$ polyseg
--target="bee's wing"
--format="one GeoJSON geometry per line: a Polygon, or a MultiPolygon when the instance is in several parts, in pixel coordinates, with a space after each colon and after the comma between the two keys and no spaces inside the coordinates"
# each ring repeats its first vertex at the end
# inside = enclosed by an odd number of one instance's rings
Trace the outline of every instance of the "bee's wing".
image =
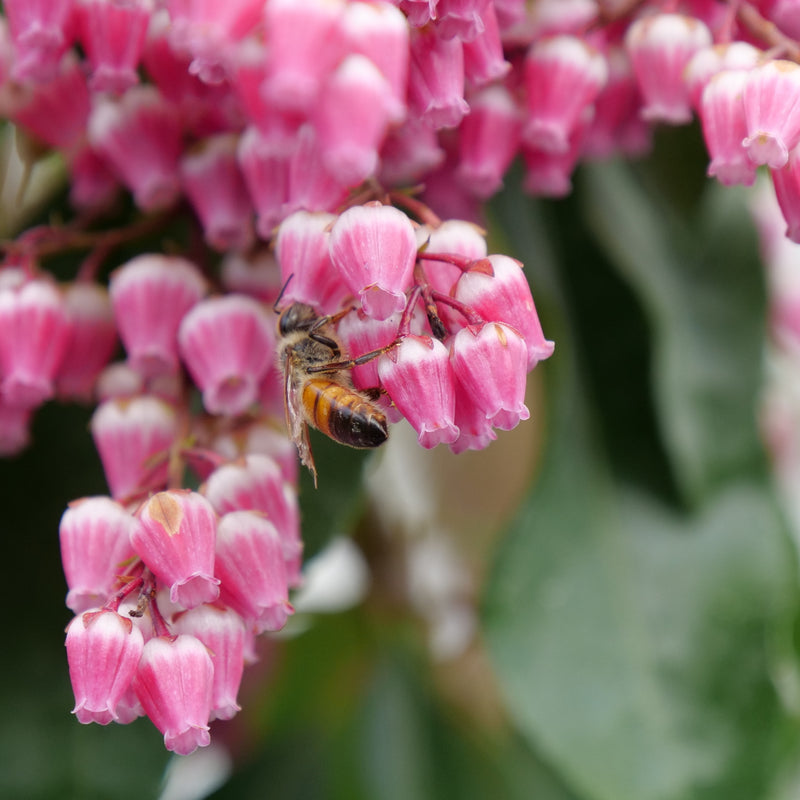
{"type": "Polygon", "coordinates": [[[315,488],[317,484],[317,475],[308,437],[307,426],[303,410],[301,393],[302,389],[302,382],[295,379],[291,362],[291,356],[286,361],[284,372],[284,393],[286,420],[288,432],[290,437],[297,447],[301,461],[313,474],[315,488]]]}

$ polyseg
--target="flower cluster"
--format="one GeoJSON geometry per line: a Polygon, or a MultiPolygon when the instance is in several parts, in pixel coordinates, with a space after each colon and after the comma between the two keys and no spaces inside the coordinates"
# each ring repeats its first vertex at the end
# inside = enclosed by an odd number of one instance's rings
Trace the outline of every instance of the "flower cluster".
{"type": "Polygon", "coordinates": [[[530,415],[524,401],[526,373],[552,354],[519,261],[488,251],[479,204],[499,190],[512,160],[519,155],[528,192],[546,196],[566,195],[579,160],[645,152],[655,123],[684,124],[698,113],[710,155],[709,173],[724,184],[752,183],[758,164],[769,168],[791,238],[800,242],[800,78],[797,3],[610,0],[151,0],[5,0],[0,21],[0,111],[32,145],[24,153],[57,152],[68,171],[73,223],[33,228],[6,245],[0,276],[0,452],[10,455],[26,446],[32,412],[50,398],[98,402],[90,427],[111,495],[77,500],[65,513],[60,530],[69,606],[77,616],[68,628],[67,649],[80,722],[126,722],[145,713],[164,733],[167,747],[183,754],[208,742],[208,719],[233,716],[243,664],[253,656],[252,636],[281,627],[290,611],[288,591],[302,580],[295,445],[312,470],[307,424],[351,444],[348,427],[408,420],[424,448],[480,449],[530,415]],[[173,237],[169,254],[146,252],[106,270],[113,248],[160,234],[178,217],[193,232],[182,250],[173,237]],[[78,246],[90,250],[72,283],[59,285],[45,267],[45,256],[78,246]],[[103,230],[108,212],[129,195],[137,212],[130,224],[103,230]],[[110,364],[120,340],[127,359],[110,364]]]}

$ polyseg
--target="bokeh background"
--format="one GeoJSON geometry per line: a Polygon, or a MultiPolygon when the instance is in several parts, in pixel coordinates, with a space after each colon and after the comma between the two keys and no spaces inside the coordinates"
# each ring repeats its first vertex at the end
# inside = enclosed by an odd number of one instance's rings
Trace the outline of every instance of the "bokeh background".
{"type": "MultiPolygon", "coordinates": [[[[148,719],[126,726],[82,726],[74,720],[63,641],[68,620],[57,538],[58,521],[70,499],[107,491],[87,428],[91,409],[52,403],[37,412],[30,449],[0,464],[0,557],[5,637],[0,667],[0,796],[19,799],[234,798],[349,800],[503,799],[568,800],[792,800],[800,797],[800,659],[797,646],[798,592],[796,539],[785,508],[792,482],[778,479],[764,443],[764,390],[772,350],[766,273],[748,206],[755,192],[724,189],[705,177],[706,161],[698,129],[659,130],[652,155],[639,162],[585,165],[575,174],[573,195],[560,202],[524,197],[515,171],[486,212],[491,249],[523,260],[547,337],[556,340],[556,354],[529,377],[531,419],[481,453],[423,452],[398,428],[386,449],[369,458],[314,438],[321,489],[303,479],[301,501],[308,558],[346,536],[345,561],[327,560],[326,592],[301,604],[286,634],[264,641],[239,697],[244,710],[231,722],[213,724],[213,747],[187,758],[171,757],[148,719]]],[[[56,192],[29,222],[58,218],[64,201],[56,192]]],[[[65,278],[78,264],[67,258],[50,266],[65,278]]]]}

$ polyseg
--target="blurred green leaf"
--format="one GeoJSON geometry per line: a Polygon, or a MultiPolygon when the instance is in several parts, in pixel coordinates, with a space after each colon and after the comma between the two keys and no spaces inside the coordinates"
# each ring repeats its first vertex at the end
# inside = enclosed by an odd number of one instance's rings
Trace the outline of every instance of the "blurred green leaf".
{"type": "Polygon", "coordinates": [[[484,618],[488,640],[513,717],[526,736],[545,753],[573,786],[596,800],[671,800],[679,798],[758,799],[770,784],[781,739],[789,725],[771,681],[768,645],[772,630],[794,601],[794,561],[769,498],[758,485],[740,483],[719,494],[696,519],[679,515],[655,501],[614,483],[592,450],[578,404],[563,403],[545,472],[500,554],[486,599],[484,618]]]}
{"type": "Polygon", "coordinates": [[[762,269],[758,262],[754,230],[738,193],[709,181],[696,219],[682,220],[676,209],[634,177],[634,171],[619,163],[585,168],[583,172],[581,201],[586,220],[608,259],[630,283],[649,316],[653,340],[652,376],[661,431],[673,464],[673,472],[688,501],[697,502],[734,476],[764,474],[762,449],[753,416],[760,385],[765,313],[765,296],[762,269]]]}

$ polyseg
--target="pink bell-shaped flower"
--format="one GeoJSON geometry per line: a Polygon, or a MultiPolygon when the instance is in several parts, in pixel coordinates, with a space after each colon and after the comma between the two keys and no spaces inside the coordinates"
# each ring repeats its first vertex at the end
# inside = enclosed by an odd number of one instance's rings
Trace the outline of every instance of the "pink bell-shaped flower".
{"type": "Polygon", "coordinates": [[[116,0],[79,0],[76,7],[79,37],[91,68],[90,86],[95,91],[123,92],[139,82],[137,70],[144,47],[145,38],[152,9],[151,0],[127,0],[123,3],[116,0]]]}
{"type": "Polygon", "coordinates": [[[214,669],[212,659],[205,645],[193,635],[182,634],[175,637],[159,636],[149,640],[144,646],[139,665],[133,680],[135,692],[145,712],[159,731],[163,732],[166,749],[186,756],[198,747],[206,746],[211,742],[208,724],[211,711],[214,669]]]}
{"type": "Polygon", "coordinates": [[[343,184],[355,186],[374,174],[378,165],[378,153],[389,127],[392,109],[388,100],[390,87],[378,68],[365,55],[349,54],[326,81],[325,88],[315,106],[311,118],[317,134],[324,164],[335,179],[343,184]]]}
{"type": "Polygon", "coordinates": [[[231,719],[241,708],[237,702],[237,695],[244,670],[244,647],[246,631],[244,622],[240,616],[230,608],[225,608],[214,605],[203,605],[177,615],[172,624],[172,630],[177,634],[188,634],[197,638],[207,649],[211,656],[213,667],[213,677],[211,707],[211,719],[231,719]]]}
{"type": "Polygon", "coordinates": [[[464,98],[464,58],[462,41],[455,38],[448,39],[438,34],[435,25],[423,29],[415,28],[411,34],[408,100],[411,113],[436,129],[456,127],[470,109],[464,98]]]}
{"type": "Polygon", "coordinates": [[[523,136],[528,145],[545,152],[557,154],[569,151],[571,138],[607,80],[608,70],[604,56],[578,37],[561,35],[542,39],[534,43],[529,50],[525,62],[525,84],[527,99],[527,115],[523,136]]]}
{"type": "Polygon", "coordinates": [[[60,397],[88,401],[92,399],[95,381],[100,373],[110,360],[117,346],[117,336],[110,299],[107,289],[99,284],[84,282],[75,282],[64,291],[65,306],[69,323],[69,338],[57,376],[57,390],[60,397]]]}
{"type": "Polygon", "coordinates": [[[155,86],[135,86],[126,91],[119,100],[102,99],[96,104],[89,119],[88,133],[91,144],[111,165],[121,180],[132,192],[137,206],[146,212],[168,208],[180,194],[179,160],[183,149],[180,113],[176,107],[165,99],[155,86]]]}
{"type": "Polygon", "coordinates": [[[765,164],[773,169],[779,169],[787,163],[790,153],[800,142],[800,66],[792,62],[783,60],[772,60],[749,72],[743,93],[744,111],[748,133],[743,144],[751,160],[758,165],[765,164]]]}
{"type": "Polygon", "coordinates": [[[789,155],[788,161],[784,167],[770,170],[776,197],[782,214],[786,223],[786,237],[796,243],[800,243],[800,154],[796,148],[789,155]]]}
{"type": "Polygon", "coordinates": [[[416,241],[412,224],[406,215],[396,208],[375,203],[369,203],[362,206],[355,206],[342,213],[332,227],[330,239],[331,257],[336,268],[351,292],[360,299],[362,308],[367,315],[376,319],[385,319],[404,308],[406,303],[405,292],[410,286],[416,254],[416,241]]]}
{"type": "Polygon", "coordinates": [[[40,82],[49,80],[56,72],[62,56],[71,44],[73,32],[72,17],[74,0],[5,0],[3,5],[15,51],[13,70],[14,79],[21,82],[30,81],[40,82]]]}
{"type": "Polygon", "coordinates": [[[256,511],[262,513],[273,523],[280,537],[281,548],[288,572],[289,586],[299,585],[303,545],[300,533],[300,517],[296,491],[292,485],[286,482],[283,472],[276,461],[268,455],[251,453],[240,460],[219,467],[211,473],[203,488],[203,492],[219,515],[224,515],[234,511],[256,511]]]}
{"type": "Polygon", "coordinates": [[[456,397],[454,422],[459,429],[459,437],[448,446],[455,455],[468,450],[481,450],[486,448],[491,442],[496,440],[497,436],[492,425],[483,409],[478,406],[470,392],[457,379],[455,393],[456,397]]]}
{"type": "Polygon", "coordinates": [[[264,5],[264,18],[269,50],[268,72],[263,88],[264,95],[269,103],[282,110],[296,112],[310,112],[317,99],[323,83],[345,54],[346,43],[341,31],[342,19],[347,4],[342,0],[272,0],[264,5]]]}
{"type": "Polygon", "coordinates": [[[191,0],[167,0],[164,4],[169,9],[171,24],[169,34],[170,42],[177,52],[191,54],[190,72],[210,84],[221,84],[228,75],[234,48],[241,40],[255,29],[260,21],[264,0],[227,0],[223,3],[191,0]]]}
{"type": "Polygon", "coordinates": [[[131,531],[131,541],[137,553],[154,574],[170,588],[170,600],[184,608],[190,608],[215,601],[219,595],[219,581],[214,575],[214,552],[217,522],[217,516],[207,499],[200,494],[186,490],[158,492],[138,511],[139,523],[131,531]]]}
{"type": "Polygon", "coordinates": [[[275,253],[280,266],[282,282],[285,288],[281,300],[282,306],[287,307],[293,303],[303,303],[311,306],[321,313],[337,312],[347,290],[332,263],[329,246],[330,228],[337,216],[326,212],[315,212],[297,211],[286,218],[280,225],[275,242],[275,253]]]}
{"type": "Polygon", "coordinates": [[[112,497],[123,499],[149,488],[164,485],[167,477],[167,460],[165,456],[157,465],[152,462],[153,457],[168,450],[173,443],[178,431],[177,415],[173,407],[155,397],[141,396],[125,400],[121,399],[105,401],[99,405],[92,417],[90,424],[92,436],[100,457],[112,497]]]}
{"type": "Polygon", "coordinates": [[[73,711],[80,723],[87,724],[93,722],[103,725],[116,720],[121,721],[117,712],[117,706],[130,686],[143,651],[144,641],[141,633],[131,620],[109,610],[87,611],[74,618],[67,629],[66,644],[70,678],[76,702],[73,711]]]}
{"type": "Polygon", "coordinates": [[[259,247],[246,252],[230,251],[224,255],[219,268],[220,283],[227,292],[248,295],[272,308],[277,300],[284,283],[281,278],[273,248],[259,247]]]}
{"type": "Polygon", "coordinates": [[[204,406],[212,414],[238,415],[244,412],[257,400],[260,382],[273,365],[275,346],[273,323],[263,306],[254,299],[241,295],[228,295],[203,300],[185,315],[178,336],[181,356],[195,382],[202,392],[204,406]]]}
{"type": "Polygon", "coordinates": [[[22,408],[34,408],[53,396],[55,390],[54,381],[64,357],[69,338],[69,325],[63,295],[50,280],[36,279],[0,288],[0,393],[5,404],[22,408]]]}
{"type": "Polygon", "coordinates": [[[392,123],[402,122],[406,115],[406,100],[409,64],[409,29],[407,20],[400,10],[389,2],[382,0],[378,2],[352,2],[347,4],[341,22],[343,33],[348,45],[348,52],[364,55],[378,68],[388,84],[387,102],[392,123]]]}
{"type": "Polygon", "coordinates": [[[84,139],[90,111],[90,95],[82,64],[74,54],[69,54],[62,59],[54,76],[45,83],[27,84],[18,87],[7,99],[7,116],[46,145],[73,154],[80,146],[84,139]]]}
{"type": "Polygon", "coordinates": [[[288,214],[286,209],[289,197],[289,158],[280,147],[267,139],[257,127],[251,125],[247,127],[240,138],[238,150],[238,161],[247,188],[257,216],[256,228],[259,235],[264,239],[271,239],[274,227],[288,214]]]}
{"type": "Polygon", "coordinates": [[[459,130],[459,162],[457,173],[463,184],[471,193],[480,198],[488,198],[502,188],[502,179],[518,149],[522,124],[521,115],[508,89],[498,84],[484,89],[470,97],[471,113],[464,118],[459,130]]]}
{"type": "Polygon", "coordinates": [[[471,325],[461,329],[452,339],[450,355],[454,373],[473,401],[484,413],[492,426],[504,430],[511,430],[522,420],[528,419],[530,414],[524,402],[528,357],[525,340],[513,327],[503,323],[490,323],[480,326],[471,325]]]}
{"type": "Polygon", "coordinates": [[[225,133],[210,137],[199,143],[181,159],[181,173],[184,189],[202,224],[206,241],[210,246],[219,251],[247,249],[253,242],[252,204],[237,161],[238,135],[225,133]]]}
{"type": "Polygon", "coordinates": [[[482,16],[483,30],[473,39],[463,42],[464,71],[467,87],[480,88],[503,79],[511,69],[511,65],[505,58],[498,19],[499,3],[490,3],[484,7],[482,16]]]}
{"type": "Polygon", "coordinates": [[[201,300],[206,290],[206,283],[199,271],[190,261],[179,257],[154,254],[146,254],[135,257],[113,272],[110,281],[110,294],[119,333],[127,351],[131,365],[148,378],[177,372],[179,366],[177,334],[184,315],[201,300]]]}
{"type": "Polygon", "coordinates": [[[253,623],[259,632],[280,630],[293,610],[289,603],[287,577],[280,536],[274,525],[261,514],[250,511],[234,511],[223,516],[220,520],[217,532],[216,557],[216,573],[221,581],[221,600],[236,611],[249,623],[253,623]]]}
{"type": "Polygon", "coordinates": [[[711,160],[708,169],[708,175],[716,178],[724,185],[728,186],[737,184],[752,185],[756,175],[756,166],[750,158],[742,143],[747,134],[743,100],[743,91],[748,78],[748,72],[741,70],[727,70],[717,74],[708,82],[702,96],[700,114],[704,138],[711,160]]]}
{"type": "Polygon", "coordinates": [[[473,269],[463,274],[456,287],[455,298],[471,308],[487,321],[505,322],[515,328],[525,339],[528,352],[528,369],[532,369],[540,361],[549,357],[554,352],[554,342],[545,339],[531,293],[520,262],[503,255],[490,255],[488,260],[492,267],[493,275],[481,269],[473,269]]]}
{"type": "Polygon", "coordinates": [[[107,497],[97,496],[74,501],[64,513],[59,526],[59,534],[62,563],[69,589],[65,604],[77,614],[104,604],[112,592],[117,575],[124,573],[124,563],[136,557],[130,541],[130,532],[134,522],[133,516],[119,504],[107,497]]]}
{"type": "Polygon", "coordinates": [[[689,61],[696,52],[711,45],[712,36],[706,25],[698,18],[673,14],[662,13],[640,18],[631,24],[626,34],[625,42],[644,101],[642,116],[648,121],[661,121],[677,125],[689,122],[692,116],[688,89],[684,77],[684,70],[689,61]]]}
{"type": "Polygon", "coordinates": [[[381,382],[392,401],[417,432],[420,445],[429,449],[441,443],[451,443],[458,438],[459,430],[454,423],[455,403],[455,382],[447,348],[438,340],[428,336],[408,335],[398,345],[380,358],[378,368],[381,382]]]}

